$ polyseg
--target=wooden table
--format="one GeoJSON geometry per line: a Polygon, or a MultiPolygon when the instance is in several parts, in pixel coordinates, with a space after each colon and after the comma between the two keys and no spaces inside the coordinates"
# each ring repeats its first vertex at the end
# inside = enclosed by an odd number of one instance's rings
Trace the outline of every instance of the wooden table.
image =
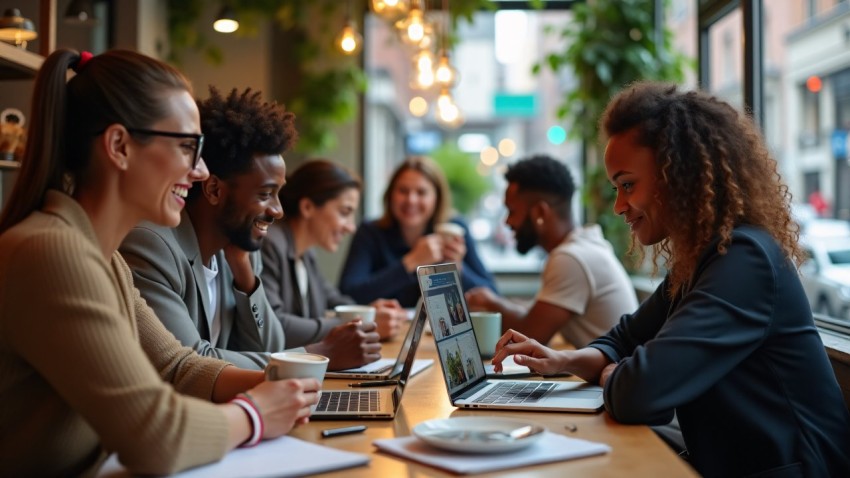
{"type": "MultiPolygon", "coordinates": [[[[551,431],[573,437],[605,443],[612,447],[612,452],[604,455],[554,463],[510,469],[498,473],[475,475],[480,476],[496,476],[561,477],[565,476],[598,477],[630,476],[639,477],[657,477],[699,476],[661,441],[649,427],[619,424],[610,418],[606,412],[593,414],[541,412],[508,412],[484,410],[461,410],[451,406],[438,362],[436,348],[432,335],[426,334],[422,338],[416,358],[434,358],[435,364],[412,378],[405,391],[399,412],[394,420],[336,421],[313,421],[292,431],[291,436],[344,450],[368,454],[371,458],[370,465],[321,475],[331,477],[397,477],[458,476],[451,473],[379,452],[371,443],[377,439],[410,436],[413,426],[429,419],[463,416],[494,416],[518,418],[545,426],[551,431]],[[323,439],[320,435],[321,430],[361,423],[369,426],[365,433],[323,439]],[[567,424],[575,425],[578,429],[571,433],[564,428],[567,424]]],[[[384,345],[382,353],[388,357],[397,355],[404,332],[401,336],[384,345]]],[[[348,389],[346,380],[325,379],[324,389],[348,389]]]]}

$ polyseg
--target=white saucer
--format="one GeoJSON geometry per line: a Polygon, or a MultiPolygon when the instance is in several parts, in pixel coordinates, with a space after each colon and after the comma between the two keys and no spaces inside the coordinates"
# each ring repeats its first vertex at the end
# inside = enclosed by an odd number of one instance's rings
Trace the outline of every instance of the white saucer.
{"type": "Polygon", "coordinates": [[[460,417],[430,420],[416,425],[412,431],[413,435],[432,446],[448,451],[462,453],[495,453],[518,450],[531,445],[541,438],[545,429],[532,423],[519,420],[486,416],[479,417],[460,417]],[[517,439],[507,437],[499,438],[500,433],[507,434],[514,430],[530,425],[537,427],[533,434],[517,439]],[[495,435],[487,434],[495,431],[495,435]]]}

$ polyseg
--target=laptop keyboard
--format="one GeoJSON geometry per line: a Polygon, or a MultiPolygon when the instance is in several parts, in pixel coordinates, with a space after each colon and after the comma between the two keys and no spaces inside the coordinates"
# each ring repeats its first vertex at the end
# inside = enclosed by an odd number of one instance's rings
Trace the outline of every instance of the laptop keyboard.
{"type": "Polygon", "coordinates": [[[517,382],[506,382],[498,384],[483,396],[474,401],[478,403],[497,404],[507,404],[532,403],[536,402],[555,386],[555,383],[547,382],[515,383],[517,382]]]}
{"type": "Polygon", "coordinates": [[[369,390],[367,391],[323,391],[316,409],[316,411],[323,412],[338,412],[345,411],[368,412],[378,411],[380,406],[379,401],[379,391],[375,390],[369,390]]]}

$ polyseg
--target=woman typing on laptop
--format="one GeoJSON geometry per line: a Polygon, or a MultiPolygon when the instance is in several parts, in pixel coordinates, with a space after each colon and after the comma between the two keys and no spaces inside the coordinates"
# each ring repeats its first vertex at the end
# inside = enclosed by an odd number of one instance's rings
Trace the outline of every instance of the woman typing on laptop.
{"type": "Polygon", "coordinates": [[[665,424],[677,413],[691,464],[704,476],[850,476],[850,417],[817,331],[795,267],[802,259],[797,230],[789,214],[790,194],[778,175],[777,167],[751,120],[721,101],[698,92],[679,93],[673,85],[647,83],[635,85],[612,99],[600,123],[608,138],[605,161],[608,177],[617,192],[615,212],[625,217],[637,242],[653,248],[653,259],[665,258],[669,273],[654,294],[604,336],[577,351],[555,351],[510,330],[499,341],[494,359],[497,371],[505,357],[514,354],[516,362],[544,374],[567,371],[604,387],[605,407],[612,417],[624,423],[665,424]]]}

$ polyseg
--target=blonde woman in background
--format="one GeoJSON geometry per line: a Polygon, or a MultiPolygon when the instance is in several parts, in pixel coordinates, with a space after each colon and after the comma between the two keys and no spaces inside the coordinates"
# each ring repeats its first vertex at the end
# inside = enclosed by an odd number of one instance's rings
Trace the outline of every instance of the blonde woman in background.
{"type": "Polygon", "coordinates": [[[461,218],[451,216],[451,194],[445,176],[436,163],[425,157],[411,157],[404,161],[394,172],[384,195],[384,214],[380,219],[362,224],[352,240],[346,262],[340,280],[340,290],[354,298],[359,303],[367,303],[382,297],[396,299],[404,307],[414,307],[420,295],[415,275],[416,266],[454,261],[460,268],[464,291],[476,287],[487,287],[496,292],[495,281],[478,256],[475,244],[461,218]],[[451,222],[463,228],[463,237],[435,233],[435,226],[445,222],[451,222]]]}

